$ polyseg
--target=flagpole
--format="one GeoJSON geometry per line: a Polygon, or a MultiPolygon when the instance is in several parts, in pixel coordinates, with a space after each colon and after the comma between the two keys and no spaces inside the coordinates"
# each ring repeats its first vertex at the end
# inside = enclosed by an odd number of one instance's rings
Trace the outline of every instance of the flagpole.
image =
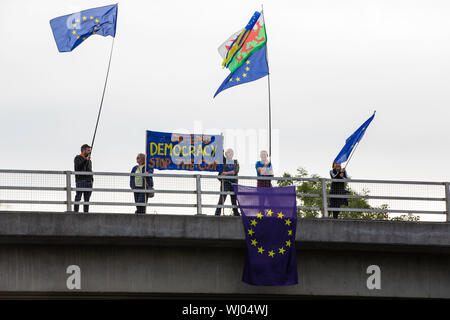
{"type": "Polygon", "coordinates": [[[94,144],[98,126],[101,114],[103,104],[106,88],[109,75],[110,67],[111,63],[115,37],[113,37],[112,43],[110,51],[109,61],[107,71],[101,100],[98,114],[96,124],[92,141],[91,146],[91,151],[93,148],[94,144]]]}
{"type": "MultiPolygon", "coordinates": [[[[355,151],[359,145],[359,142],[358,142],[353,149],[347,161],[345,166],[344,167],[345,170],[352,157],[355,151]]],[[[375,115],[376,111],[376,109],[374,112],[375,115]]]]}
{"type": "Polygon", "coordinates": [[[353,149],[344,167],[344,171],[345,170],[353,155],[355,151],[359,145],[359,141],[353,149]]]}
{"type": "Polygon", "coordinates": [[[261,12],[263,16],[265,29],[266,31],[266,57],[268,72],[267,80],[268,90],[268,116],[269,136],[269,157],[271,157],[272,151],[272,126],[271,105],[271,97],[270,78],[269,61],[268,57],[267,40],[267,29],[264,17],[264,13],[263,4],[261,4],[261,8],[262,8],[261,12]]]}

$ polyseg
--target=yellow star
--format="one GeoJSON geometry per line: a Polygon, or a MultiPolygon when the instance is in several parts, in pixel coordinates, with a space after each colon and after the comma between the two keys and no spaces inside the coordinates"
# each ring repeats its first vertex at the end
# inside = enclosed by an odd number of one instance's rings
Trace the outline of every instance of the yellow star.
{"type": "Polygon", "coordinates": [[[290,219],[287,219],[285,222],[286,225],[290,226],[291,222],[290,219]]]}
{"type": "Polygon", "coordinates": [[[76,34],[76,31],[74,30],[71,32],[74,34],[76,34]]]}
{"type": "Polygon", "coordinates": [[[73,25],[74,29],[76,27],[76,23],[74,23],[73,25]]]}
{"type": "Polygon", "coordinates": [[[262,219],[263,216],[260,211],[257,216],[257,218],[262,219]]]}
{"type": "Polygon", "coordinates": [[[290,247],[291,245],[291,241],[289,240],[287,241],[286,242],[286,246],[290,247]]]}
{"type": "Polygon", "coordinates": [[[94,19],[91,15],[90,18],[90,20],[93,20],[94,19]]]}
{"type": "Polygon", "coordinates": [[[256,226],[257,222],[256,220],[252,220],[251,223],[252,226],[256,226]]]}
{"type": "Polygon", "coordinates": [[[251,241],[251,245],[256,246],[258,242],[257,243],[256,239],[254,239],[251,241]]]}
{"type": "Polygon", "coordinates": [[[98,29],[96,28],[98,27],[94,26],[94,30],[98,29]]]}
{"type": "Polygon", "coordinates": [[[79,23],[81,21],[78,19],[76,19],[75,22],[79,23]]]}
{"type": "Polygon", "coordinates": [[[247,60],[246,63],[247,65],[250,64],[250,60],[247,60]]]}
{"type": "Polygon", "coordinates": [[[258,253],[263,254],[263,253],[265,250],[261,247],[258,248],[258,253]]]}
{"type": "Polygon", "coordinates": [[[248,233],[251,237],[254,233],[255,232],[251,229],[250,230],[249,228],[248,233]]]}
{"type": "Polygon", "coordinates": [[[246,67],[245,70],[248,71],[251,69],[248,67],[246,67]]]}
{"type": "Polygon", "coordinates": [[[98,23],[100,21],[97,19],[96,18],[95,23],[98,23]]]}
{"type": "Polygon", "coordinates": [[[283,248],[279,248],[279,253],[283,254],[283,256],[286,250],[282,247],[283,248]]]}
{"type": "Polygon", "coordinates": [[[79,37],[81,36],[77,36],[77,39],[81,38],[79,37]]]}
{"type": "Polygon", "coordinates": [[[85,16],[84,15],[82,19],[85,20],[88,18],[85,16]]]}
{"type": "Polygon", "coordinates": [[[281,211],[279,214],[278,212],[278,218],[282,219],[284,216],[281,211]]]}
{"type": "Polygon", "coordinates": [[[244,72],[242,76],[245,78],[247,76],[246,72],[245,74],[244,72]]]}
{"type": "Polygon", "coordinates": [[[229,82],[232,82],[233,80],[233,78],[230,78],[229,82]]]}
{"type": "Polygon", "coordinates": [[[267,213],[267,216],[272,216],[273,212],[273,211],[269,209],[267,213]]]}
{"type": "Polygon", "coordinates": [[[273,250],[272,250],[268,252],[268,255],[273,258],[275,253],[274,252],[273,250]]]}
{"type": "Polygon", "coordinates": [[[292,230],[288,230],[288,235],[291,236],[292,236],[292,230]]]}
{"type": "Polygon", "coordinates": [[[239,76],[238,78],[237,76],[236,81],[239,82],[240,80],[239,76]]]}
{"type": "Polygon", "coordinates": [[[87,38],[83,37],[82,40],[85,40],[87,38]]]}

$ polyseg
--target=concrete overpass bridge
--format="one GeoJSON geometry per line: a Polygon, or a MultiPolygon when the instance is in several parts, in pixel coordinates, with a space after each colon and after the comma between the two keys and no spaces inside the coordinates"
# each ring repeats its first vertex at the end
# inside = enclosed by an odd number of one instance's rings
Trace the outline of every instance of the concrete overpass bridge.
{"type": "Polygon", "coordinates": [[[203,215],[141,215],[100,213],[96,214],[45,212],[0,212],[0,298],[27,297],[126,297],[138,295],[148,297],[204,297],[262,298],[343,297],[434,298],[450,298],[450,222],[409,222],[319,219],[298,219],[296,243],[299,285],[287,287],[258,287],[247,285],[241,281],[245,250],[243,226],[240,217],[219,217],[203,215]]]}

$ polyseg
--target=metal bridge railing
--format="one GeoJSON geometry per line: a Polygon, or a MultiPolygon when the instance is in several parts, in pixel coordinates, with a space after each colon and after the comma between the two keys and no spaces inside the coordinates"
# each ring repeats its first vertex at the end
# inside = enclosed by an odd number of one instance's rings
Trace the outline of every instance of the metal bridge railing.
{"type": "Polygon", "coordinates": [[[154,211],[150,213],[201,214],[214,214],[219,207],[222,215],[235,206],[226,203],[234,192],[221,190],[221,182],[217,178],[237,178],[241,185],[257,186],[257,180],[270,180],[273,186],[284,185],[297,185],[297,207],[300,214],[310,214],[314,216],[327,218],[330,212],[336,211],[340,212],[381,213],[392,215],[405,214],[420,215],[421,220],[428,216],[434,221],[450,221],[450,182],[444,182],[342,179],[279,177],[265,177],[243,176],[234,177],[200,174],[141,174],[101,172],[46,171],[38,170],[4,170],[0,171],[0,211],[45,211],[72,212],[74,205],[79,205],[82,212],[82,205],[90,205],[90,212],[133,213],[136,207],[145,206],[154,211]],[[129,185],[130,176],[152,176],[154,181],[154,190],[132,190],[129,185]],[[92,188],[76,188],[75,175],[93,175],[94,183],[92,188]],[[347,194],[330,194],[330,186],[331,182],[346,182],[347,194]],[[134,201],[133,192],[153,193],[154,197],[150,198],[147,203],[138,204],[134,201]],[[89,202],[74,201],[76,191],[86,191],[93,192],[89,202]],[[343,207],[330,207],[330,199],[346,198],[350,205],[343,207]],[[219,196],[228,196],[223,205],[218,205],[219,196]]]}

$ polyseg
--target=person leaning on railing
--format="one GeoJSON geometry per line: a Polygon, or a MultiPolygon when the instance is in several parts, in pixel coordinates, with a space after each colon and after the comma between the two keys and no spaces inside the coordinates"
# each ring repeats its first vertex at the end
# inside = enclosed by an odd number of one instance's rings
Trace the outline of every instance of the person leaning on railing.
{"type": "MultiPolygon", "coordinates": [[[[153,189],[153,181],[152,177],[146,176],[130,176],[130,188],[134,190],[138,190],[140,189],[145,190],[149,190],[153,189]]],[[[139,153],[136,159],[137,165],[132,168],[131,173],[145,173],[145,154],[139,153]]],[[[148,198],[154,196],[154,193],[138,192],[134,191],[134,195],[135,203],[147,203],[148,198]]],[[[146,214],[146,206],[136,206],[137,210],[134,212],[137,214],[146,214]]],[[[148,173],[153,173],[153,169],[150,167],[148,173]]]]}
{"type": "MultiPolygon", "coordinates": [[[[347,179],[347,173],[345,169],[341,167],[341,165],[333,161],[332,168],[330,172],[331,179],[347,179]]],[[[342,195],[347,193],[344,182],[331,182],[330,194],[342,195]]],[[[348,207],[348,200],[344,198],[330,198],[329,205],[332,208],[339,208],[344,205],[348,207]]],[[[333,217],[334,219],[338,219],[339,211],[332,211],[333,217]]]]}
{"type": "MultiPolygon", "coordinates": [[[[233,159],[234,151],[230,148],[225,152],[225,156],[223,160],[223,171],[219,172],[219,176],[226,176],[228,175],[233,176],[237,176],[239,171],[239,164],[237,160],[233,159]]],[[[221,192],[228,191],[233,192],[233,188],[232,183],[238,183],[237,179],[233,178],[219,178],[219,181],[221,181],[221,192]]],[[[225,202],[227,194],[219,196],[218,205],[222,205],[225,202]]],[[[233,206],[237,206],[236,198],[236,194],[230,194],[231,202],[233,206]]],[[[239,216],[239,210],[235,207],[233,209],[233,213],[235,216],[239,216]]],[[[216,217],[220,215],[221,208],[217,207],[215,213],[216,217]]]]}
{"type": "MultiPolygon", "coordinates": [[[[273,168],[271,163],[269,159],[267,151],[264,150],[260,152],[260,156],[261,160],[256,162],[255,167],[257,172],[257,176],[274,176],[273,172],[273,168]]],[[[257,187],[272,187],[271,182],[270,180],[266,180],[266,179],[262,180],[258,179],[257,182],[257,187]]]]}
{"type": "MultiPolygon", "coordinates": [[[[91,149],[89,145],[85,144],[81,146],[81,154],[77,155],[74,159],[74,170],[80,172],[92,172],[91,149]]],[[[93,188],[93,175],[75,175],[76,188],[93,188]]],[[[75,202],[79,202],[83,194],[84,197],[84,202],[89,202],[92,192],[93,191],[76,191],[75,202]]],[[[83,205],[83,211],[87,213],[89,210],[89,205],[83,205]]],[[[79,211],[79,205],[75,203],[74,207],[74,211],[77,212],[79,211]]]]}

